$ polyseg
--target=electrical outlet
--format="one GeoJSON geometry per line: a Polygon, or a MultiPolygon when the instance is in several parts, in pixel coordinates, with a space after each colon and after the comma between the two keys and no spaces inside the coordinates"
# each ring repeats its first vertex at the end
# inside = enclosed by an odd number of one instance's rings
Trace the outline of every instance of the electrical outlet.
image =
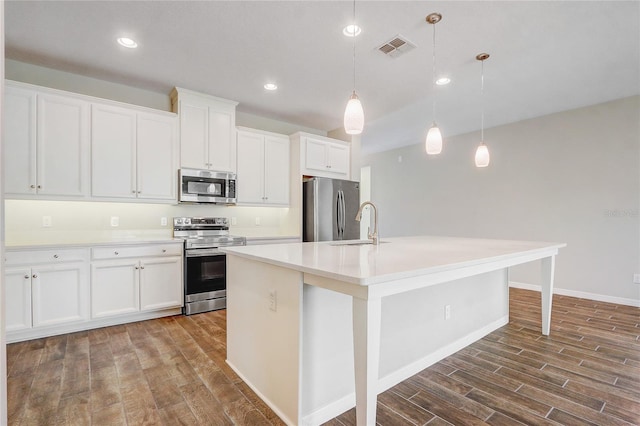
{"type": "Polygon", "coordinates": [[[255,220],[255,224],[256,226],[260,226],[261,220],[260,222],[260,217],[256,217],[255,220]]]}
{"type": "Polygon", "coordinates": [[[444,310],[444,318],[445,320],[449,320],[451,317],[451,306],[449,305],[445,305],[444,310]]]}
{"type": "Polygon", "coordinates": [[[634,274],[633,278],[633,282],[636,284],[640,284],[640,274],[636,273],[637,274],[634,274]]]}
{"type": "Polygon", "coordinates": [[[237,225],[237,218],[235,217],[231,217],[231,225],[237,225]]]}
{"type": "Polygon", "coordinates": [[[160,222],[161,226],[167,226],[168,223],[167,218],[168,217],[161,217],[160,222]]]}
{"type": "Polygon", "coordinates": [[[119,225],[119,217],[117,216],[112,216],[110,219],[110,223],[112,227],[118,227],[119,225]]]}
{"type": "Polygon", "coordinates": [[[273,311],[277,311],[277,294],[276,290],[272,289],[269,292],[269,309],[273,311]]]}
{"type": "Polygon", "coordinates": [[[50,216],[43,216],[42,219],[42,226],[45,227],[51,227],[52,225],[52,217],[50,216]]]}

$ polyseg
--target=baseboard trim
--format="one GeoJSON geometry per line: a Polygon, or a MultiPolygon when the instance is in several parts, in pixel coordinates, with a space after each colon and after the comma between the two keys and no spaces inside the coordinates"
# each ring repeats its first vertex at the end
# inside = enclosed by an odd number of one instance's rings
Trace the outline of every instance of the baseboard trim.
{"type": "MultiPolygon", "coordinates": [[[[509,323],[509,316],[505,315],[497,320],[445,346],[410,364],[401,368],[386,376],[379,379],[377,392],[379,394],[434,364],[450,355],[451,355],[473,343],[495,330],[509,323]]],[[[325,406],[318,410],[303,417],[301,424],[305,426],[318,425],[328,421],[355,406],[355,394],[352,393],[340,399],[325,406]]]]}
{"type": "Polygon", "coordinates": [[[123,324],[182,314],[182,307],[176,308],[169,308],[156,311],[128,314],[110,317],[93,319],[72,323],[53,325],[6,332],[6,339],[7,343],[13,343],[64,334],[123,324]]]}
{"type": "MultiPolygon", "coordinates": [[[[555,287],[553,293],[555,294],[597,301],[617,304],[635,307],[640,307],[640,300],[630,299],[585,292],[570,290],[555,287]]],[[[541,292],[541,286],[532,284],[512,281],[509,281],[509,287],[510,287],[541,292]]]]}

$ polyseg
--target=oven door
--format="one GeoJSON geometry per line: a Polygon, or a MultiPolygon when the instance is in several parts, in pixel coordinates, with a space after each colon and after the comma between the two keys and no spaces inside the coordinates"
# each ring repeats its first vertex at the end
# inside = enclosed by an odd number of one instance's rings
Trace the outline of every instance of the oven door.
{"type": "Polygon", "coordinates": [[[216,249],[194,249],[185,251],[185,301],[186,303],[223,297],[226,297],[226,254],[216,249]]]}

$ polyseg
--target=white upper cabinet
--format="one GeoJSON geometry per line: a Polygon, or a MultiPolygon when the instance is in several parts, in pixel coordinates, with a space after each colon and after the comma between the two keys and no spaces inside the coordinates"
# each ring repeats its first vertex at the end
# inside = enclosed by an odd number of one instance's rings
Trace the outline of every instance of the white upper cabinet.
{"type": "Polygon", "coordinates": [[[292,140],[299,144],[301,168],[301,174],[311,176],[316,176],[350,180],[350,147],[349,143],[319,136],[302,133],[297,133],[292,136],[292,140]]]}
{"type": "Polygon", "coordinates": [[[235,118],[236,102],[199,93],[176,87],[171,94],[173,110],[180,116],[180,164],[182,168],[206,169],[210,170],[236,172],[236,147],[235,118]]]}
{"type": "Polygon", "coordinates": [[[92,112],[92,196],[122,199],[143,199],[174,202],[176,198],[177,176],[177,118],[169,114],[154,114],[133,109],[108,105],[93,104],[92,112]]]}
{"type": "Polygon", "coordinates": [[[138,198],[176,201],[177,197],[178,149],[177,117],[145,113],[139,113],[137,117],[137,190],[138,198]]]}
{"type": "Polygon", "coordinates": [[[237,155],[237,177],[238,204],[289,205],[290,153],[290,142],[287,136],[247,129],[238,130],[237,155]]]}
{"type": "Polygon", "coordinates": [[[136,198],[136,184],[135,180],[136,152],[135,148],[136,138],[136,116],[135,112],[122,108],[103,105],[92,105],[92,196],[101,197],[136,198]]]}
{"type": "Polygon", "coordinates": [[[39,92],[15,83],[6,84],[4,115],[5,113],[5,125],[3,165],[5,180],[5,193],[10,197],[21,198],[25,196],[36,197],[73,199],[87,196],[89,176],[88,166],[89,150],[89,102],[70,96],[39,92]]]}

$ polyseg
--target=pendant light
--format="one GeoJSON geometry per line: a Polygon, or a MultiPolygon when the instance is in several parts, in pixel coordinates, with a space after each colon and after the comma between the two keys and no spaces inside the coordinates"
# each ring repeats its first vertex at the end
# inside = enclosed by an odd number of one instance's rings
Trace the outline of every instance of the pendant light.
{"type": "Polygon", "coordinates": [[[481,142],[476,151],[475,158],[475,165],[479,168],[488,166],[490,161],[490,157],[487,145],[484,142],[484,61],[490,57],[490,55],[486,53],[481,53],[476,56],[477,60],[481,61],[482,66],[481,70],[481,142]]]}
{"type": "Polygon", "coordinates": [[[442,150],[443,141],[441,132],[435,121],[436,111],[436,99],[435,95],[436,77],[436,44],[435,25],[442,19],[442,15],[438,13],[432,13],[426,16],[426,22],[433,25],[433,53],[432,60],[433,70],[432,81],[433,103],[433,123],[427,134],[425,145],[427,154],[432,155],[439,154],[442,150]]]}
{"type": "Polygon", "coordinates": [[[345,132],[350,135],[357,135],[362,133],[364,125],[364,114],[362,105],[355,91],[356,81],[356,60],[355,39],[357,35],[355,30],[356,26],[355,15],[355,0],[353,2],[353,24],[354,31],[350,34],[353,38],[353,90],[346,107],[344,117],[344,124],[345,132]]]}

